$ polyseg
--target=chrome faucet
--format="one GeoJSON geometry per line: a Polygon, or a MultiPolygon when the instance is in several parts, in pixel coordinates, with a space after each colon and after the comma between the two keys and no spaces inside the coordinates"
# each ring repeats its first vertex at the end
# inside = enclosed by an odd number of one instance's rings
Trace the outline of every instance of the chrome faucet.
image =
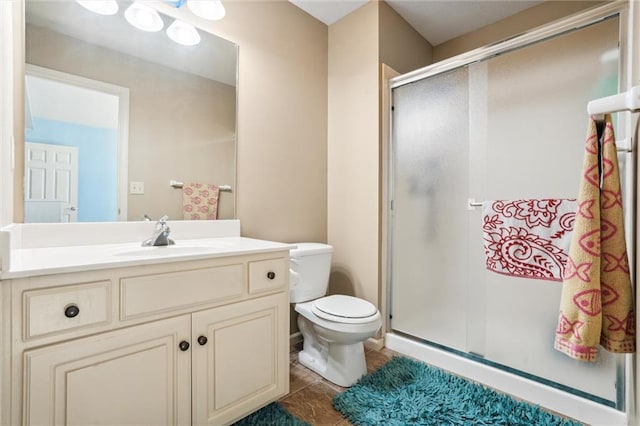
{"type": "Polygon", "coordinates": [[[162,246],[171,245],[175,244],[175,241],[169,237],[170,233],[170,228],[166,222],[169,216],[165,215],[157,221],[152,237],[146,240],[142,244],[142,246],[162,246]]]}

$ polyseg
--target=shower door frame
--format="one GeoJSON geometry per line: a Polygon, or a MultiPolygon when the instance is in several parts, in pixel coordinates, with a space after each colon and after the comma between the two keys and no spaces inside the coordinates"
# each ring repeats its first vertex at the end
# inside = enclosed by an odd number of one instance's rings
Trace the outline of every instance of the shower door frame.
{"type": "MultiPolygon", "coordinates": [[[[632,40],[640,41],[640,5],[632,1],[620,0],[595,7],[541,26],[517,36],[482,47],[470,51],[408,73],[390,79],[387,86],[383,88],[383,96],[392,104],[383,106],[387,113],[383,118],[389,122],[388,128],[383,128],[383,142],[382,153],[383,157],[382,178],[384,185],[382,189],[383,214],[382,221],[382,263],[385,286],[381,309],[386,313],[384,326],[387,333],[394,334],[391,322],[392,279],[393,267],[392,262],[394,178],[393,153],[393,90],[398,87],[464,67],[476,62],[487,60],[493,57],[529,46],[597,23],[615,16],[619,16],[620,45],[619,92],[626,91],[632,86],[640,84],[640,46],[634,46],[632,40]]],[[[637,261],[634,245],[636,241],[636,192],[640,185],[636,185],[636,132],[639,114],[621,113],[618,116],[618,126],[624,129],[625,135],[631,151],[628,171],[625,177],[628,190],[625,194],[628,208],[625,214],[626,237],[629,257],[634,260],[630,264],[632,279],[635,288],[635,261],[637,261]]],[[[625,386],[617,386],[616,411],[621,412],[630,421],[636,418],[636,412],[630,412],[630,408],[636,406],[640,407],[640,392],[634,396],[635,355],[617,355],[616,382],[625,386]]],[[[636,293],[636,307],[640,302],[640,296],[636,293]]],[[[636,319],[638,324],[638,309],[636,309],[636,319]]]]}

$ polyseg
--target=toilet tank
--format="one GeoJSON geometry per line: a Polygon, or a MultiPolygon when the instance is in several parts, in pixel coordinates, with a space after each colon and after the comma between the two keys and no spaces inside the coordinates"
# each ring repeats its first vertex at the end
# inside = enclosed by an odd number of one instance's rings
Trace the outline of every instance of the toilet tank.
{"type": "Polygon", "coordinates": [[[297,248],[290,250],[290,301],[293,303],[303,302],[319,298],[325,295],[327,290],[331,265],[331,258],[333,250],[332,246],[326,244],[316,243],[296,243],[297,248]]]}

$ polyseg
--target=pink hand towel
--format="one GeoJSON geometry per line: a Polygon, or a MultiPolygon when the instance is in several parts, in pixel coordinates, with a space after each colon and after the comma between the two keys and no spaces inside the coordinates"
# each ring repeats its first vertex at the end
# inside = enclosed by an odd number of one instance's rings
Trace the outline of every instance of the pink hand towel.
{"type": "Polygon", "coordinates": [[[219,193],[219,187],[215,185],[193,182],[195,183],[185,183],[183,186],[183,219],[188,220],[216,220],[218,207],[219,193]]]}

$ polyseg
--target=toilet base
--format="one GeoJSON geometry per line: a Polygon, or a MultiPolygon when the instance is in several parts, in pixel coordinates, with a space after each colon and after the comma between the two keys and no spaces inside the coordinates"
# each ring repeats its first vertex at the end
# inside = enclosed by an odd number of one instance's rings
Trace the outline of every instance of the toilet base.
{"type": "Polygon", "coordinates": [[[301,364],[315,372],[331,382],[343,387],[349,387],[356,383],[361,377],[367,373],[363,342],[344,344],[333,342],[323,342],[317,335],[310,324],[306,321],[298,321],[304,339],[303,344],[303,350],[298,353],[298,359],[301,364]]]}

